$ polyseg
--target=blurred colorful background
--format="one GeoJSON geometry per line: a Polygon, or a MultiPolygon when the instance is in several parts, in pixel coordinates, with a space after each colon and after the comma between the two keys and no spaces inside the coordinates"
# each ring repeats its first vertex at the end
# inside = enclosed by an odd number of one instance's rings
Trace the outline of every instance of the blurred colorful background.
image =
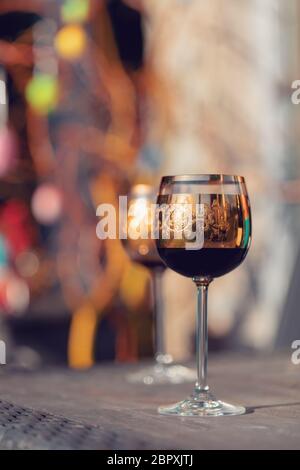
{"type": "MultiPolygon", "coordinates": [[[[117,204],[119,195],[127,194],[134,183],[148,183],[156,189],[162,174],[219,173],[240,174],[246,177],[253,210],[253,243],[246,262],[238,269],[213,283],[210,289],[209,332],[211,349],[217,352],[270,350],[290,347],[292,341],[300,336],[299,294],[300,268],[300,211],[299,108],[291,102],[292,82],[300,77],[300,3],[296,0],[251,0],[205,0],[0,0],[0,336],[7,344],[8,364],[31,369],[47,364],[66,364],[75,368],[87,368],[100,361],[109,360],[131,362],[153,355],[152,336],[153,311],[150,293],[150,275],[146,268],[130,260],[119,240],[99,240],[96,236],[96,208],[101,203],[117,204]]],[[[167,350],[180,362],[192,356],[194,345],[194,286],[190,281],[166,269],[163,279],[167,350]]]]}

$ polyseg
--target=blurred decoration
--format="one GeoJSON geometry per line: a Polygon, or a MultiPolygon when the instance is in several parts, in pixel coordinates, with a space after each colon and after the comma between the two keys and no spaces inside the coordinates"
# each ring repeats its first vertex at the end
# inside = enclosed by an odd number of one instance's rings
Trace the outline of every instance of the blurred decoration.
{"type": "Polygon", "coordinates": [[[0,309],[6,313],[16,316],[20,316],[25,312],[29,305],[30,295],[29,288],[26,282],[7,269],[8,270],[1,271],[0,276],[0,309]]]}
{"type": "Polygon", "coordinates": [[[32,251],[25,251],[23,252],[22,252],[16,257],[15,262],[16,270],[18,271],[19,275],[25,278],[29,278],[34,276],[38,272],[39,266],[39,259],[37,255],[32,251]]]}
{"type": "Polygon", "coordinates": [[[86,21],[88,19],[90,11],[90,0],[64,0],[61,9],[61,18],[63,22],[68,23],[78,23],[86,21]]]}
{"type": "Polygon", "coordinates": [[[61,215],[63,210],[63,206],[62,195],[59,189],[53,184],[47,183],[43,183],[37,188],[33,194],[31,204],[32,212],[34,216],[38,222],[44,225],[50,225],[56,223],[61,215]]]}
{"type": "Polygon", "coordinates": [[[1,234],[0,237],[0,270],[2,270],[8,263],[8,258],[9,256],[7,244],[4,237],[1,234]]]}
{"type": "Polygon", "coordinates": [[[142,304],[144,300],[147,293],[147,287],[150,280],[148,271],[143,267],[137,263],[128,264],[127,268],[124,272],[120,286],[120,297],[124,304],[128,309],[137,310],[142,304]]]}
{"type": "Polygon", "coordinates": [[[59,89],[58,84],[56,77],[50,75],[38,73],[29,82],[26,88],[26,98],[28,102],[35,111],[41,115],[45,115],[54,110],[58,102],[59,89]]]}
{"type": "Polygon", "coordinates": [[[26,282],[21,279],[13,275],[8,277],[5,288],[6,298],[6,307],[8,311],[15,315],[21,315],[27,309],[29,305],[30,295],[28,286],[26,282]]]}
{"type": "MultiPolygon", "coordinates": [[[[4,196],[0,203],[0,232],[8,248],[6,268],[29,287],[30,303],[24,311],[27,317],[10,323],[12,330],[22,342],[30,347],[36,345],[47,359],[59,356],[58,348],[45,354],[44,345],[51,344],[51,330],[55,344],[66,334],[68,338],[60,352],[72,367],[89,367],[94,363],[97,350],[97,360],[107,356],[109,349],[116,360],[136,360],[140,351],[146,351],[147,338],[152,334],[144,334],[138,346],[137,329],[137,311],[147,306],[141,294],[135,308],[126,310],[123,300],[117,295],[124,275],[128,276],[129,261],[118,240],[99,241],[95,234],[97,204],[109,202],[117,206],[118,194],[126,192],[140,144],[136,78],[130,76],[131,63],[138,48],[140,60],[143,45],[139,18],[132,9],[125,7],[130,19],[131,38],[125,49],[115,42],[115,34],[119,28],[128,29],[128,22],[119,18],[118,26],[103,2],[77,1],[31,2],[18,4],[18,9],[26,8],[26,13],[8,13],[9,25],[4,23],[5,37],[0,45],[2,61],[8,68],[9,122],[20,137],[20,157],[10,174],[5,173],[4,196]],[[113,331],[113,348],[107,341],[103,328],[113,331]],[[41,344],[37,331],[48,331],[41,344]],[[87,23],[89,38],[80,23],[87,23]],[[135,22],[138,26],[139,37],[136,41],[135,22]],[[70,329],[68,333],[63,332],[61,324],[70,329]],[[119,46],[122,50],[120,61],[119,46]]],[[[0,13],[13,11],[12,3],[0,4],[0,13]]],[[[139,291],[144,292],[145,281],[138,275],[139,291]]],[[[20,303],[25,307],[25,289],[20,290],[20,303]]],[[[22,308],[16,305],[16,312],[22,308]]]]}
{"type": "Polygon", "coordinates": [[[94,344],[97,321],[97,313],[94,307],[91,303],[86,303],[77,309],[74,313],[70,332],[70,336],[68,348],[69,365],[74,368],[86,368],[91,367],[94,363],[94,344]]]}
{"type": "Polygon", "coordinates": [[[32,246],[36,238],[36,234],[31,219],[28,205],[23,201],[16,199],[12,199],[0,206],[0,231],[5,238],[9,246],[9,250],[13,258],[19,254],[32,246]]]}
{"type": "Polygon", "coordinates": [[[17,136],[13,128],[7,125],[8,115],[7,83],[7,77],[4,69],[0,66],[0,136],[0,178],[4,177],[13,170],[17,163],[18,151],[18,141],[17,136]]]}
{"type": "Polygon", "coordinates": [[[18,144],[17,137],[15,131],[5,126],[0,129],[0,178],[5,176],[14,169],[17,163],[18,149],[18,144]]]}
{"type": "Polygon", "coordinates": [[[87,37],[85,31],[80,25],[74,24],[63,26],[57,33],[55,39],[55,47],[57,52],[60,57],[66,60],[75,61],[79,59],[82,55],[85,50],[87,43],[87,37]]]}

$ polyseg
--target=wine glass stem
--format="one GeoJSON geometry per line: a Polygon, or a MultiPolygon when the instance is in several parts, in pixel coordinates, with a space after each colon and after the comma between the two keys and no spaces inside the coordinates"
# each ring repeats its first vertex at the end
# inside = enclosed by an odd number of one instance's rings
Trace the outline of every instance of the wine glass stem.
{"type": "Polygon", "coordinates": [[[209,391],[209,388],[207,382],[207,368],[208,346],[208,336],[207,313],[207,308],[208,286],[212,279],[199,279],[195,278],[194,281],[197,287],[197,309],[196,332],[196,344],[197,366],[197,381],[195,385],[195,391],[197,394],[209,391]]]}
{"type": "Polygon", "coordinates": [[[154,269],[152,277],[153,291],[154,315],[154,323],[155,321],[154,330],[155,356],[156,361],[160,364],[165,363],[164,359],[166,355],[165,347],[164,326],[164,311],[162,289],[162,269],[154,269]]]}

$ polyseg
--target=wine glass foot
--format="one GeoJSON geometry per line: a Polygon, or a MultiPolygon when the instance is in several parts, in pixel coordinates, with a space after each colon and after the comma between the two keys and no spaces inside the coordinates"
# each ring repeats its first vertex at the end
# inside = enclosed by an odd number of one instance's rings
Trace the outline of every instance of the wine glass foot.
{"type": "Polygon", "coordinates": [[[210,394],[204,396],[194,395],[182,401],[172,405],[159,407],[158,412],[164,415],[174,415],[186,417],[188,416],[193,417],[230,416],[245,414],[246,410],[244,407],[231,404],[217,400],[210,394]]]}
{"type": "Polygon", "coordinates": [[[181,365],[173,364],[155,364],[155,365],[147,367],[136,372],[132,373],[127,376],[127,380],[132,383],[142,383],[147,385],[158,384],[178,384],[187,382],[191,382],[195,381],[196,375],[196,371],[187,367],[181,365]]]}

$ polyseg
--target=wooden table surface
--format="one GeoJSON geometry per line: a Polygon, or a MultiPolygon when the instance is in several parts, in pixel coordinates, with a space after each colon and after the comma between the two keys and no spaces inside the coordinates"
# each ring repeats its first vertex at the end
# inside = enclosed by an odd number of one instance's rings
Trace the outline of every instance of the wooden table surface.
{"type": "Polygon", "coordinates": [[[223,400],[244,405],[249,410],[246,415],[234,417],[190,418],[167,417],[158,415],[156,410],[159,405],[171,403],[183,398],[191,391],[192,385],[131,385],[125,379],[126,374],[138,365],[125,366],[112,364],[95,367],[89,371],[81,372],[64,369],[54,369],[31,372],[12,371],[4,367],[0,367],[0,448],[88,448],[113,449],[300,449],[300,366],[292,365],[290,351],[275,357],[215,356],[209,360],[209,382],[216,395],[223,400]]]}

